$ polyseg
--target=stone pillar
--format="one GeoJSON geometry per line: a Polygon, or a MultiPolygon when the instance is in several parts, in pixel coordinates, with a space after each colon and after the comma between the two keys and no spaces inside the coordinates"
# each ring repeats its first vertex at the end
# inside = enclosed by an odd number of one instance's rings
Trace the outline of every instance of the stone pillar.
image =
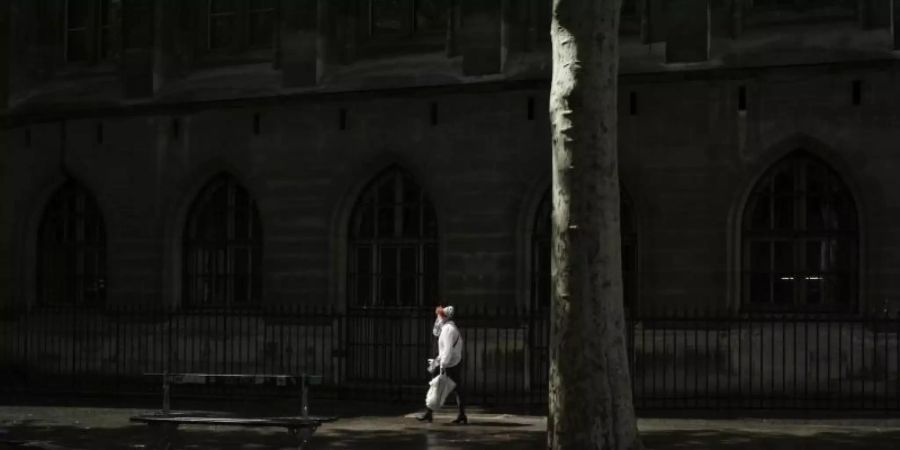
{"type": "Polygon", "coordinates": [[[345,64],[353,62],[357,59],[360,42],[362,37],[366,35],[365,21],[361,11],[350,2],[340,2],[334,7],[337,11],[337,17],[335,21],[335,34],[340,52],[340,62],[345,64]]]}
{"type": "Polygon", "coordinates": [[[155,8],[153,0],[124,0],[122,4],[122,34],[121,79],[124,98],[130,98],[152,96],[154,91],[154,46],[155,8]]]}
{"type": "Polygon", "coordinates": [[[178,76],[182,69],[180,60],[178,56],[178,46],[180,35],[180,14],[183,0],[156,0],[154,12],[154,33],[155,37],[153,47],[153,91],[158,92],[165,84],[178,76]]]}
{"type": "Polygon", "coordinates": [[[333,1],[323,0],[318,0],[317,9],[316,58],[317,56],[317,81],[320,81],[325,74],[329,72],[329,67],[341,64],[341,57],[339,33],[340,9],[333,1]]]}
{"type": "Polygon", "coordinates": [[[644,0],[643,9],[641,13],[642,42],[649,44],[650,43],[662,42],[666,40],[667,29],[666,10],[666,4],[665,0],[644,0]]]}
{"type": "MultiPolygon", "coordinates": [[[[0,156],[0,309],[11,305],[13,283],[10,274],[12,258],[10,240],[10,230],[7,226],[8,222],[9,206],[12,202],[10,185],[7,180],[6,161],[12,151],[9,139],[10,133],[20,131],[6,128],[2,128],[0,132],[0,156]]],[[[12,38],[11,20],[12,20],[11,0],[0,0],[0,113],[5,113],[8,108],[10,72],[13,66],[11,46],[12,38]]]]}
{"type": "Polygon", "coordinates": [[[5,50],[8,56],[7,75],[8,88],[10,93],[27,90],[31,83],[37,78],[33,73],[33,64],[37,59],[36,54],[37,42],[36,33],[37,29],[35,7],[36,1],[7,0],[9,4],[9,39],[5,50]],[[15,45],[11,45],[14,41],[15,45]]]}
{"type": "Polygon", "coordinates": [[[858,2],[860,27],[863,29],[870,29],[887,28],[891,26],[891,16],[890,12],[892,0],[859,0],[858,2]]]}
{"type": "Polygon", "coordinates": [[[446,52],[448,57],[454,57],[459,55],[461,23],[461,0],[448,0],[447,25],[446,52]]]}
{"type": "Polygon", "coordinates": [[[43,1],[35,1],[30,12],[34,21],[30,26],[35,26],[35,40],[32,52],[33,58],[30,63],[32,67],[29,74],[37,80],[46,80],[51,78],[55,72],[64,62],[64,50],[62,36],[64,5],[63,0],[45,0],[43,1]]]}
{"type": "Polygon", "coordinates": [[[871,22],[875,28],[890,28],[891,24],[891,17],[890,13],[891,9],[891,0],[872,0],[874,3],[873,7],[874,15],[871,22]]]}
{"type": "Polygon", "coordinates": [[[502,46],[502,0],[463,0],[464,26],[462,32],[463,37],[462,41],[463,71],[465,75],[478,75],[496,73],[502,71],[504,52],[502,46]]]}
{"type": "Polygon", "coordinates": [[[894,50],[900,50],[900,0],[891,0],[890,7],[891,31],[894,50]]]}
{"type": "MultiPolygon", "coordinates": [[[[4,111],[8,108],[8,104],[10,89],[10,73],[15,62],[12,57],[13,53],[11,47],[12,39],[11,18],[11,0],[0,0],[0,111],[4,111]]],[[[0,148],[7,148],[4,146],[0,146],[0,148]]]]}
{"type": "Polygon", "coordinates": [[[507,59],[516,39],[517,24],[515,22],[515,17],[512,15],[513,11],[512,3],[518,3],[510,0],[501,0],[500,13],[500,67],[499,71],[502,72],[504,70],[507,59]]]}
{"type": "Polygon", "coordinates": [[[708,60],[710,40],[710,21],[709,0],[670,0],[667,9],[668,13],[666,59],[667,63],[690,62],[698,62],[708,60]]]}
{"type": "Polygon", "coordinates": [[[527,26],[526,34],[525,51],[534,51],[549,48],[550,39],[549,34],[550,30],[551,12],[552,5],[550,0],[528,0],[526,3],[525,22],[527,26]]]}
{"type": "Polygon", "coordinates": [[[649,0],[636,0],[639,13],[638,19],[639,19],[640,34],[641,42],[645,44],[649,43],[650,30],[649,13],[649,0]]]}
{"type": "Polygon", "coordinates": [[[731,15],[731,37],[736,39],[743,33],[744,0],[730,0],[729,4],[731,15]]]}
{"type": "Polygon", "coordinates": [[[320,22],[325,27],[330,21],[330,17],[327,13],[329,8],[325,5],[329,0],[292,0],[281,3],[281,21],[279,29],[280,34],[281,64],[283,85],[287,87],[315,85],[321,75],[319,55],[319,48],[326,49],[326,44],[319,42],[318,30],[320,22]],[[321,15],[318,8],[322,8],[321,15]]]}
{"type": "MultiPolygon", "coordinates": [[[[13,243],[12,228],[13,218],[11,205],[15,202],[13,185],[10,179],[8,165],[15,150],[11,136],[22,136],[21,128],[5,128],[0,130],[0,190],[0,309],[13,306],[15,284],[12,275],[14,260],[12,252],[13,243]]],[[[21,53],[27,42],[15,41],[13,32],[33,29],[33,23],[18,23],[18,30],[14,30],[14,20],[19,18],[14,12],[13,0],[0,0],[0,113],[7,113],[12,85],[12,72],[24,61],[13,56],[21,53]],[[14,41],[19,44],[14,46],[14,41]]]]}

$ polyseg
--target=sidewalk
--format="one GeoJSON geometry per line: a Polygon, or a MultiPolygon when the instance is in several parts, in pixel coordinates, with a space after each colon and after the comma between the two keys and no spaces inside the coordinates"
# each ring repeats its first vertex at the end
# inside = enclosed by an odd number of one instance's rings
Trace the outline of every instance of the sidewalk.
{"type": "MultiPolygon", "coordinates": [[[[790,450],[805,449],[828,450],[865,450],[894,449],[900,447],[900,419],[883,419],[768,420],[755,418],[719,420],[666,419],[641,419],[639,426],[645,445],[650,449],[665,450],[669,449],[790,450]]],[[[497,448],[533,450],[545,448],[545,418],[538,416],[501,414],[474,409],[469,415],[471,425],[459,427],[449,423],[454,417],[454,410],[447,409],[438,414],[432,424],[421,424],[413,418],[414,411],[377,413],[369,405],[356,414],[345,414],[337,423],[323,425],[311,442],[311,449],[337,449],[444,450],[497,448]]],[[[142,449],[147,430],[145,426],[128,423],[129,416],[152,411],[148,409],[66,406],[0,406],[0,449],[142,449]]],[[[271,430],[262,431],[211,427],[189,427],[179,433],[185,449],[263,449],[287,447],[289,442],[283,431],[271,430]]]]}

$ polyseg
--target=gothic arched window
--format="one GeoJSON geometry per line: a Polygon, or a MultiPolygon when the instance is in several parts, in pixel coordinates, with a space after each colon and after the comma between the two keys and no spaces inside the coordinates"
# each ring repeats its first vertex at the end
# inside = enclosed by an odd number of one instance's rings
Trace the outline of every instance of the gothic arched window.
{"type": "Polygon", "coordinates": [[[277,18],[277,3],[273,0],[209,0],[207,14],[208,24],[207,51],[236,52],[258,49],[270,49],[275,45],[277,18]]]}
{"type": "MultiPolygon", "coordinates": [[[[551,296],[551,271],[550,267],[551,253],[551,195],[548,191],[543,197],[539,206],[533,228],[531,246],[532,251],[531,260],[531,285],[532,308],[540,309],[549,308],[551,296]]],[[[627,310],[635,305],[637,288],[637,235],[631,202],[625,192],[620,190],[620,221],[622,264],[623,290],[624,303],[627,310]]]]}
{"type": "Polygon", "coordinates": [[[65,60],[70,63],[81,62],[97,62],[114,60],[118,58],[120,43],[121,14],[122,0],[65,0],[64,10],[65,31],[64,36],[65,60]]]}
{"type": "Polygon", "coordinates": [[[37,300],[40,305],[101,306],[105,303],[106,283],[106,233],[102,214],[91,194],[79,183],[69,179],[52,195],[43,213],[38,232],[37,273],[37,300]]]}
{"type": "Polygon", "coordinates": [[[349,271],[348,281],[349,303],[350,307],[413,307],[437,303],[438,275],[438,234],[436,214],[428,196],[409,174],[397,168],[391,168],[380,175],[368,185],[355,205],[350,222],[349,239],[349,271]]]}
{"type": "Polygon", "coordinates": [[[855,204],[849,191],[838,175],[822,161],[803,152],[796,152],[780,161],[767,171],[754,188],[747,201],[743,217],[742,233],[743,265],[743,306],[744,310],[793,311],[847,311],[854,306],[857,284],[858,218],[855,204]]]}
{"type": "Polygon", "coordinates": [[[259,305],[261,301],[262,283],[262,228],[256,202],[250,195],[232,176],[223,174],[216,177],[200,192],[190,208],[183,236],[183,276],[184,304],[189,307],[242,307],[259,305]]]}

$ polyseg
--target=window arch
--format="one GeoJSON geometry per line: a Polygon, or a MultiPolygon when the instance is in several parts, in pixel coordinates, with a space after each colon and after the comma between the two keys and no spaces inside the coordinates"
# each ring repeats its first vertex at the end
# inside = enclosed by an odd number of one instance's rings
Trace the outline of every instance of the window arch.
{"type": "Polygon", "coordinates": [[[275,45],[278,8],[277,3],[273,0],[209,0],[205,10],[207,22],[206,50],[213,52],[236,52],[252,50],[269,49],[275,45]]]}
{"type": "Polygon", "coordinates": [[[189,211],[183,236],[183,276],[184,304],[189,307],[243,307],[259,305],[261,301],[262,283],[262,228],[256,201],[231,175],[222,174],[217,176],[205,186],[194,201],[189,211]]]}
{"type": "Polygon", "coordinates": [[[395,36],[413,36],[417,35],[441,33],[445,32],[447,24],[448,3],[443,0],[364,0],[363,4],[368,16],[368,34],[373,37],[395,36]]]}
{"type": "Polygon", "coordinates": [[[381,174],[365,188],[353,210],[350,222],[349,237],[348,279],[349,305],[353,307],[412,307],[434,304],[437,300],[438,278],[438,230],[435,210],[427,195],[409,174],[395,166],[381,174]]]}
{"type": "Polygon", "coordinates": [[[56,305],[98,307],[105,303],[106,291],[106,233],[104,221],[98,205],[88,190],[78,182],[70,179],[54,192],[45,208],[38,228],[37,277],[37,299],[39,305],[47,306],[56,305]]]}
{"type": "MultiPolygon", "coordinates": [[[[548,190],[542,198],[535,217],[535,222],[532,230],[531,247],[532,251],[531,258],[531,307],[535,309],[549,308],[551,297],[551,225],[551,194],[548,190]]],[[[620,190],[620,219],[623,289],[623,299],[627,310],[636,304],[637,286],[637,235],[634,218],[632,203],[625,192],[620,190]]]]}
{"type": "Polygon", "coordinates": [[[856,207],[851,194],[837,173],[820,160],[799,150],[775,164],[756,184],[746,203],[742,226],[742,305],[745,310],[792,311],[848,311],[853,307],[857,291],[858,251],[858,219],[856,207]]]}

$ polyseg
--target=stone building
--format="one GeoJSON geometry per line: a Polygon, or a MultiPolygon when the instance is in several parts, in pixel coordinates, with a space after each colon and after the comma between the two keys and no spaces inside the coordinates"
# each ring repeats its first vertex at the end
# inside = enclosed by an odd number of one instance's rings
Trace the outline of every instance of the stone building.
{"type": "MultiPolygon", "coordinates": [[[[351,308],[449,304],[532,307],[546,303],[547,227],[550,157],[547,109],[549,85],[549,1],[543,0],[190,0],[8,0],[3,2],[0,91],[4,112],[0,214],[0,302],[18,307],[152,305],[174,309],[225,306],[309,304],[351,308]]],[[[627,301],[632,311],[682,307],[743,311],[857,312],[900,301],[900,230],[894,223],[900,203],[898,168],[900,69],[894,51],[900,43],[891,0],[626,0],[622,10],[619,144],[623,193],[623,248],[627,301]]]]}

